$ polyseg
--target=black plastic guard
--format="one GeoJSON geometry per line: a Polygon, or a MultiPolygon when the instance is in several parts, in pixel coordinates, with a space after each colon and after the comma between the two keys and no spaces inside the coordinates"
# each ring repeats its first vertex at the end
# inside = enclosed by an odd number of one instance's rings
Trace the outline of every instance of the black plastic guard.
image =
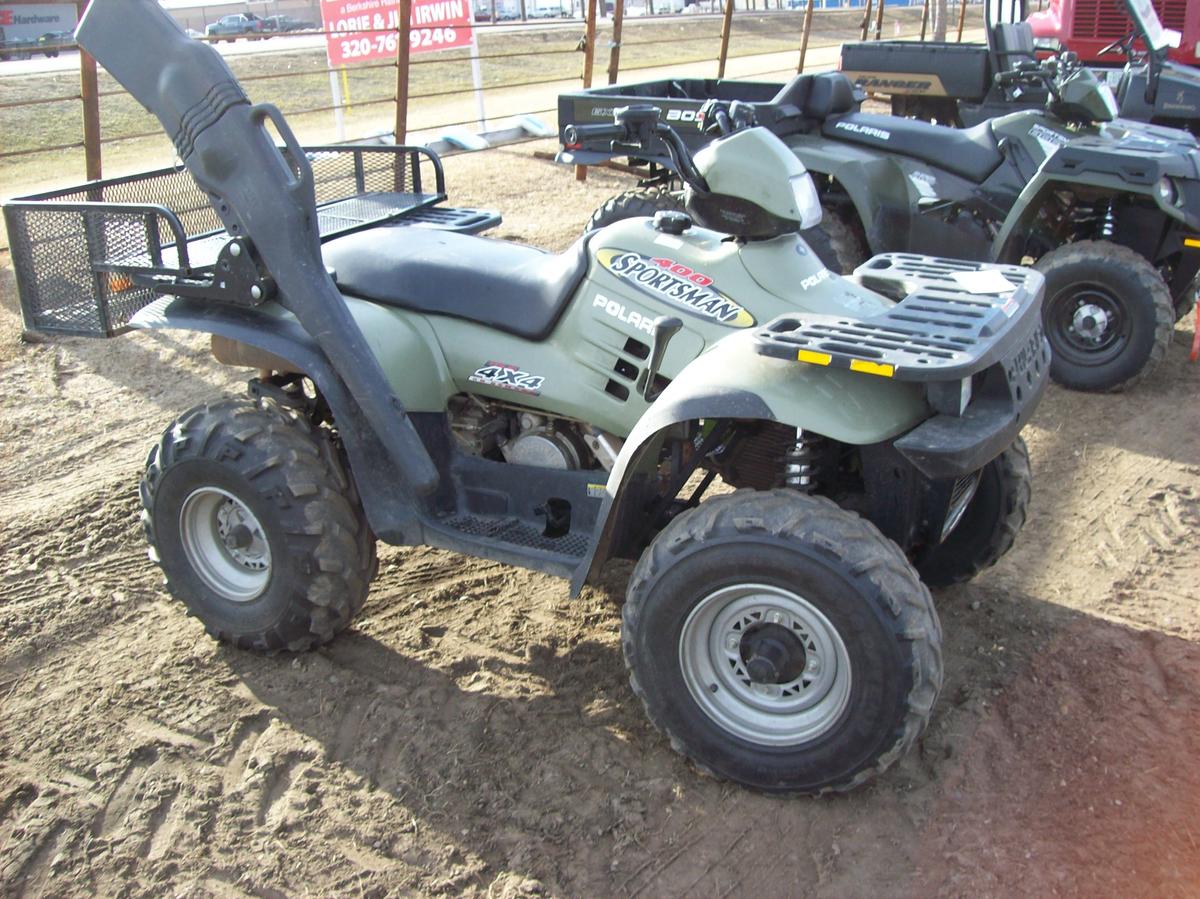
{"type": "Polygon", "coordinates": [[[293,312],[332,364],[410,488],[425,495],[437,487],[437,470],[324,266],[320,248],[313,178],[310,163],[278,110],[271,106],[251,106],[226,63],[212,47],[188,37],[155,0],[94,0],[77,29],[77,39],[131,94],[160,120],[199,187],[208,192],[231,237],[249,237],[279,290],[280,303],[293,312]],[[266,127],[268,119],[287,146],[293,164],[287,162],[266,127]]]}

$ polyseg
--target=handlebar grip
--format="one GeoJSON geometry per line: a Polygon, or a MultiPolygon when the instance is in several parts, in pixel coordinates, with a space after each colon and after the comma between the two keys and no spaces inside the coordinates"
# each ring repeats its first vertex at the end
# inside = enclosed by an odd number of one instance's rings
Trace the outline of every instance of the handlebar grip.
{"type": "Polygon", "coordinates": [[[603,124],[595,124],[593,125],[568,125],[564,130],[564,142],[569,145],[577,145],[582,143],[586,140],[621,140],[627,136],[627,130],[623,125],[603,124]]]}

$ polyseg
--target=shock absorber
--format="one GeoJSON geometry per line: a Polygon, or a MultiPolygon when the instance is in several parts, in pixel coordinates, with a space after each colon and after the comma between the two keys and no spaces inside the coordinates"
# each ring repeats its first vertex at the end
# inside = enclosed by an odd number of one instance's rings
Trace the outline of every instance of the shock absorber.
{"type": "Polygon", "coordinates": [[[805,493],[812,493],[817,485],[818,466],[819,458],[824,447],[824,438],[819,435],[808,433],[797,427],[795,445],[785,456],[785,485],[805,493]]]}

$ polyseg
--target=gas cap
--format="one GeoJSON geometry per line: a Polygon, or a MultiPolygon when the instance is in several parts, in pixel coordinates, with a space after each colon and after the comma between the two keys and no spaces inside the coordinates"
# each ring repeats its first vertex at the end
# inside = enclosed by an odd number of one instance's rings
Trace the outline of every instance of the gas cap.
{"type": "Polygon", "coordinates": [[[693,221],[686,213],[678,211],[658,211],[654,217],[654,227],[658,231],[673,235],[680,235],[693,225],[693,221]]]}

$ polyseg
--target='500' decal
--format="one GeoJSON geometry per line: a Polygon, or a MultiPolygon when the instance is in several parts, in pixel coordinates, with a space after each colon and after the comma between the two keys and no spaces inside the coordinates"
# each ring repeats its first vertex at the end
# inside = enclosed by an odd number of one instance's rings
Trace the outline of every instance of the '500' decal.
{"type": "Polygon", "coordinates": [[[744,328],[755,325],[755,319],[748,311],[712,286],[712,279],[670,259],[649,257],[635,252],[603,247],[597,253],[598,260],[607,270],[647,292],[693,313],[731,327],[744,328]]]}

